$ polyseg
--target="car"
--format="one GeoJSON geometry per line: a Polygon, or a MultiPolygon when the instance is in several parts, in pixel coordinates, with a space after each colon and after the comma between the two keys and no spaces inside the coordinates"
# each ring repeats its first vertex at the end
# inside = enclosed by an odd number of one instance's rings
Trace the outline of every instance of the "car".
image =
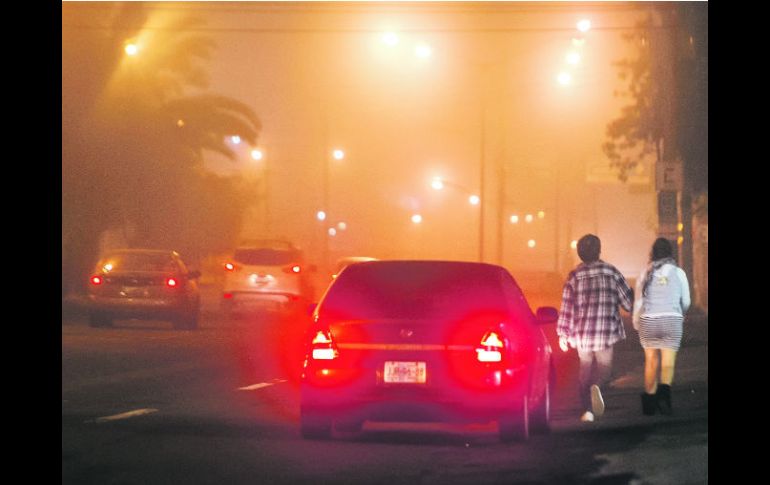
{"type": "Polygon", "coordinates": [[[257,240],[242,244],[234,250],[229,260],[224,264],[225,274],[222,295],[222,306],[226,312],[233,315],[248,312],[252,313],[265,311],[283,313],[295,313],[304,309],[313,298],[313,286],[310,275],[317,270],[316,266],[308,263],[302,250],[285,240],[257,240]]]}
{"type": "Polygon", "coordinates": [[[335,267],[334,271],[332,275],[332,279],[335,279],[344,268],[351,264],[360,262],[371,261],[376,260],[376,258],[363,256],[346,256],[338,259],[335,263],[335,267]]]}
{"type": "Polygon", "coordinates": [[[378,260],[349,265],[329,286],[313,311],[306,338],[307,349],[300,381],[300,433],[306,439],[329,439],[333,430],[353,432],[361,431],[364,422],[411,422],[434,421],[454,423],[497,422],[501,441],[528,440],[531,431],[549,431],[555,376],[551,347],[543,331],[543,325],[556,322],[559,313],[554,307],[541,307],[534,315],[513,276],[502,266],[477,262],[416,260],[378,260]]]}
{"type": "Polygon", "coordinates": [[[200,271],[189,270],[179,254],[172,250],[146,249],[119,249],[105,254],[97,263],[91,274],[88,287],[89,324],[93,327],[110,327],[115,319],[171,320],[175,329],[197,329],[200,309],[200,294],[197,280],[201,275],[200,271]]]}

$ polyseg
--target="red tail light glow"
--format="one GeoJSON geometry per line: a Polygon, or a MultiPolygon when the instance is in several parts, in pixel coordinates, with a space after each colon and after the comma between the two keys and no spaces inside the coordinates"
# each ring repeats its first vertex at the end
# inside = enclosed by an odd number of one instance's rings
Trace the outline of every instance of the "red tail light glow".
{"type": "Polygon", "coordinates": [[[502,359],[502,355],[501,351],[504,347],[504,342],[500,335],[494,331],[488,331],[481,340],[481,347],[476,349],[478,362],[500,362],[502,359]]]}
{"type": "Polygon", "coordinates": [[[233,263],[229,262],[228,262],[224,264],[224,269],[231,272],[235,270],[236,268],[236,267],[233,263]]]}
{"type": "Polygon", "coordinates": [[[318,330],[311,343],[312,349],[311,355],[314,360],[332,360],[338,357],[338,351],[329,331],[318,330]]]}
{"type": "Polygon", "coordinates": [[[287,273],[292,273],[299,274],[302,270],[301,266],[299,265],[291,265],[283,268],[283,271],[287,273]]]}
{"type": "Polygon", "coordinates": [[[103,281],[101,277],[97,275],[93,276],[92,276],[90,280],[93,285],[101,285],[103,281]]]}
{"type": "Polygon", "coordinates": [[[178,284],[177,280],[173,278],[168,278],[166,281],[166,285],[169,287],[176,287],[178,284]]]}

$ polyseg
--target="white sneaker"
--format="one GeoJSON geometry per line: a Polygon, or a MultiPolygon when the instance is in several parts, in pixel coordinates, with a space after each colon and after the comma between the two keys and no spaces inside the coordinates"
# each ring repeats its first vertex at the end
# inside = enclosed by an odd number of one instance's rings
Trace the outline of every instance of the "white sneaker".
{"type": "Polygon", "coordinates": [[[594,414],[590,411],[586,411],[580,418],[581,423],[582,422],[594,422],[594,414]]]}
{"type": "Polygon", "coordinates": [[[602,416],[605,410],[605,406],[603,398],[599,386],[595,384],[590,387],[591,395],[591,399],[592,409],[593,413],[597,416],[602,416]]]}

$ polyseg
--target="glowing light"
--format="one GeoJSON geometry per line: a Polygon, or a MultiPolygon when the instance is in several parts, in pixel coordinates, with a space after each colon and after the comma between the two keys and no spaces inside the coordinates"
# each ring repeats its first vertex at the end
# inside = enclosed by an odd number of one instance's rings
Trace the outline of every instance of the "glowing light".
{"type": "Polygon", "coordinates": [[[343,150],[339,149],[335,149],[334,151],[333,149],[333,158],[337,160],[342,160],[345,156],[345,154],[343,150]]]}
{"type": "Polygon", "coordinates": [[[572,240],[570,244],[571,249],[573,249],[573,250],[577,248],[577,240],[572,240]]]}
{"type": "Polygon", "coordinates": [[[431,182],[431,187],[436,190],[440,190],[443,189],[444,185],[443,181],[440,178],[436,177],[431,182]]]}
{"type": "Polygon", "coordinates": [[[525,217],[525,222],[530,223],[533,221],[533,216],[530,214],[526,214],[525,217]]]}
{"type": "Polygon", "coordinates": [[[682,232],[684,227],[683,222],[682,224],[681,222],[677,224],[677,230],[681,232],[681,230],[682,232]]]}
{"type": "Polygon", "coordinates": [[[337,224],[337,228],[341,231],[343,231],[347,229],[347,226],[345,222],[340,222],[337,224]]]}
{"type": "Polygon", "coordinates": [[[326,219],[326,215],[325,211],[321,210],[317,212],[316,217],[319,221],[323,221],[326,219]]]}
{"type": "Polygon", "coordinates": [[[130,56],[135,56],[138,54],[139,50],[138,46],[134,43],[127,43],[124,48],[126,54],[130,56]]]}
{"type": "Polygon", "coordinates": [[[580,63],[581,59],[581,57],[579,53],[572,51],[566,55],[566,62],[571,65],[576,65],[580,63]]]}
{"type": "Polygon", "coordinates": [[[177,285],[177,281],[173,278],[168,278],[166,281],[167,286],[172,287],[176,287],[177,285]]]}
{"type": "Polygon", "coordinates": [[[519,216],[517,215],[511,215],[510,218],[510,222],[513,224],[517,224],[519,221],[519,216]]]}
{"type": "Polygon", "coordinates": [[[386,45],[393,46],[397,45],[399,41],[399,39],[398,35],[394,32],[386,32],[382,37],[382,42],[386,44],[386,45]]]}
{"type": "Polygon", "coordinates": [[[101,277],[97,276],[93,276],[91,279],[91,283],[95,285],[100,285],[102,282],[103,281],[101,277]]]}
{"type": "Polygon", "coordinates": [[[536,241],[533,239],[529,239],[531,240],[528,240],[527,244],[529,248],[534,248],[536,245],[536,241]]]}
{"type": "Polygon", "coordinates": [[[560,85],[565,86],[569,85],[572,81],[572,77],[569,73],[565,72],[560,72],[557,77],[557,81],[560,85]]]}
{"type": "Polygon", "coordinates": [[[418,57],[423,58],[427,58],[431,56],[432,54],[432,49],[429,45],[425,44],[420,44],[415,47],[415,55],[418,57]]]}
{"type": "Polygon", "coordinates": [[[336,236],[337,232],[337,230],[336,229],[332,227],[333,228],[329,228],[328,231],[329,236],[333,237],[336,236]]]}
{"type": "Polygon", "coordinates": [[[228,262],[229,263],[225,263],[224,268],[228,271],[234,271],[235,267],[236,266],[232,263],[228,262]]]}
{"type": "Polygon", "coordinates": [[[577,28],[579,31],[584,33],[589,31],[591,28],[591,21],[587,19],[583,19],[577,22],[577,28]]]}
{"type": "Polygon", "coordinates": [[[181,119],[180,118],[177,122],[177,126],[180,127],[180,128],[185,126],[185,122],[181,119]]]}
{"type": "Polygon", "coordinates": [[[411,216],[411,221],[415,224],[420,224],[422,221],[422,216],[418,214],[415,214],[411,216]]]}
{"type": "Polygon", "coordinates": [[[473,195],[469,196],[469,203],[472,205],[479,205],[480,201],[480,197],[477,195],[473,195]]]}
{"type": "Polygon", "coordinates": [[[537,216],[539,219],[543,219],[545,216],[545,212],[541,210],[542,211],[538,211],[537,216]]]}
{"type": "Polygon", "coordinates": [[[263,152],[259,149],[252,149],[250,153],[252,159],[257,161],[262,160],[264,156],[263,152]]]}
{"type": "Polygon", "coordinates": [[[237,145],[241,143],[241,139],[240,136],[236,135],[230,137],[232,143],[237,145]]]}
{"type": "Polygon", "coordinates": [[[102,268],[104,272],[111,272],[114,267],[112,263],[106,263],[102,268]]]}
{"type": "Polygon", "coordinates": [[[677,244],[680,245],[682,245],[684,240],[683,236],[678,236],[677,240],[677,244]]]}

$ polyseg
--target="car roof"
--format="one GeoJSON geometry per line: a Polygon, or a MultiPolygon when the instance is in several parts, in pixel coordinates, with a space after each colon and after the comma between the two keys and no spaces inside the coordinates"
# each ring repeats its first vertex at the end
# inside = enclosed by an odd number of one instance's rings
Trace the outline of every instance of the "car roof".
{"type": "Polygon", "coordinates": [[[106,256],[120,254],[136,254],[159,255],[169,255],[180,256],[177,252],[173,250],[155,249],[147,249],[129,248],[124,249],[118,249],[107,251],[103,254],[106,256]]]}
{"type": "Polygon", "coordinates": [[[336,261],[337,265],[343,264],[354,263],[369,261],[373,261],[377,260],[377,258],[362,256],[351,256],[345,257],[340,258],[336,261]]]}

